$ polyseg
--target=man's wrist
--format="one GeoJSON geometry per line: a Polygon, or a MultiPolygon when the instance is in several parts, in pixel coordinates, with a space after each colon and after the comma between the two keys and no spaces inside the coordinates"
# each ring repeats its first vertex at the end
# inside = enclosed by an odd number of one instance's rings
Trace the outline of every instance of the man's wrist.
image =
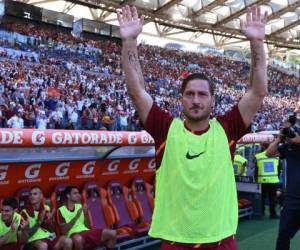
{"type": "Polygon", "coordinates": [[[279,137],[275,139],[274,142],[277,146],[282,140],[283,139],[279,137]]]}
{"type": "Polygon", "coordinates": [[[126,39],[122,39],[122,44],[125,45],[125,44],[128,45],[137,45],[137,39],[135,38],[128,38],[126,39]]]}
{"type": "Polygon", "coordinates": [[[264,41],[264,39],[250,39],[250,42],[253,43],[263,43],[264,41]]]}
{"type": "Polygon", "coordinates": [[[257,53],[262,53],[262,50],[264,50],[264,42],[263,40],[253,39],[255,40],[250,40],[250,47],[252,52],[255,51],[257,51],[257,53]]]}

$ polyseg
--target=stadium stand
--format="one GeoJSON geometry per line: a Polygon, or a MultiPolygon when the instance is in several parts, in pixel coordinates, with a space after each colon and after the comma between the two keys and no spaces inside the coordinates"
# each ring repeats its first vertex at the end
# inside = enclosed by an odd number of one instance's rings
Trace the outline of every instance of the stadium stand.
{"type": "MultiPolygon", "coordinates": [[[[126,95],[126,91],[121,72],[120,45],[112,40],[75,38],[70,34],[70,30],[46,24],[40,24],[30,21],[23,22],[15,19],[13,23],[1,24],[1,32],[7,34],[1,38],[0,49],[2,66],[1,70],[0,101],[0,127],[14,127],[72,129],[141,130],[136,112],[126,95]],[[30,41],[26,43],[10,42],[8,37],[16,34],[23,35],[30,41]]],[[[145,45],[140,45],[139,50],[148,90],[153,96],[158,104],[176,116],[181,116],[178,99],[178,87],[181,78],[186,72],[202,71],[210,77],[217,85],[216,101],[218,105],[215,110],[215,114],[222,114],[238,101],[247,85],[248,79],[249,64],[221,56],[188,52],[145,45]]],[[[283,115],[300,109],[297,97],[299,79],[269,67],[269,85],[270,94],[265,100],[262,110],[257,115],[253,130],[277,129],[281,126],[283,115]]]]}

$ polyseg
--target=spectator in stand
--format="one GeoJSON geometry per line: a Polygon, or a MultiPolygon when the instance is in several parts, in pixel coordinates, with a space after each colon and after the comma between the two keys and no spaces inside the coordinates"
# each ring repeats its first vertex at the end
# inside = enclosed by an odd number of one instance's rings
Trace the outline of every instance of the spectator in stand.
{"type": "MultiPolygon", "coordinates": [[[[109,129],[120,129],[118,107],[124,107],[123,111],[128,113],[128,129],[141,129],[141,126],[133,126],[131,122],[134,107],[127,96],[124,82],[121,75],[120,46],[111,40],[106,41],[95,39],[74,38],[67,29],[45,24],[39,24],[26,20],[17,20],[11,24],[2,24],[2,29],[10,31],[13,35],[22,34],[28,36],[28,43],[11,43],[0,38],[0,55],[2,56],[0,74],[0,105],[5,105],[4,112],[3,126],[7,127],[7,122],[21,107],[24,111],[24,127],[32,127],[32,121],[27,114],[28,105],[32,105],[36,117],[38,116],[37,107],[48,108],[51,112],[45,115],[50,118],[52,112],[56,113],[56,108],[61,106],[62,117],[60,122],[50,119],[47,128],[88,129],[98,129],[103,127],[102,120],[104,112],[108,110],[108,115],[116,121],[109,125],[105,125],[109,129]],[[91,104],[96,107],[107,106],[107,110],[97,114],[93,113],[89,119],[84,117],[83,106],[92,108],[91,104]],[[71,101],[76,103],[78,122],[70,122],[70,115],[69,108],[71,101]]],[[[140,57],[143,61],[142,69],[145,73],[146,86],[147,90],[161,108],[169,110],[176,117],[183,117],[177,98],[179,91],[181,77],[188,73],[193,73],[200,70],[209,77],[217,85],[216,98],[218,105],[214,111],[213,116],[222,115],[231,108],[239,101],[247,86],[247,77],[250,67],[247,61],[238,61],[222,55],[204,54],[160,47],[147,45],[140,45],[138,49],[140,57]]],[[[268,72],[270,94],[265,99],[261,110],[255,118],[258,130],[273,129],[278,129],[282,123],[281,117],[286,113],[299,109],[298,97],[299,93],[299,78],[284,73],[270,66],[268,72]]],[[[76,121],[75,113],[72,119],[76,121]]]]}
{"type": "Polygon", "coordinates": [[[4,105],[0,105],[0,128],[4,128],[6,125],[6,120],[4,108],[4,105]]]}
{"type": "Polygon", "coordinates": [[[23,114],[21,110],[19,110],[19,111],[7,121],[7,124],[9,128],[24,128],[24,121],[22,117],[23,114]]]}
{"type": "Polygon", "coordinates": [[[45,111],[39,111],[39,113],[37,117],[36,118],[36,124],[38,129],[47,129],[47,125],[49,120],[48,119],[46,116],[46,115],[45,111]]]}

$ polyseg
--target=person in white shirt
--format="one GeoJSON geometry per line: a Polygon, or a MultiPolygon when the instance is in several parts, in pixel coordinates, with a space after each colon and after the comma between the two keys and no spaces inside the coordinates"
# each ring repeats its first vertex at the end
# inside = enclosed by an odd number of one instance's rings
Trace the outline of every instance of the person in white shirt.
{"type": "Polygon", "coordinates": [[[73,129],[75,130],[79,129],[78,123],[78,119],[79,117],[77,111],[75,109],[70,113],[69,117],[69,121],[72,125],[73,129]]]}
{"type": "Polygon", "coordinates": [[[127,131],[128,129],[128,115],[124,112],[120,112],[120,119],[119,117],[120,121],[120,125],[121,131],[127,131]]]}
{"type": "Polygon", "coordinates": [[[19,112],[16,114],[7,121],[7,124],[9,128],[24,128],[24,121],[22,117],[22,112],[19,112]]]}
{"type": "Polygon", "coordinates": [[[40,112],[37,118],[36,123],[38,129],[47,129],[47,126],[48,120],[46,116],[45,111],[40,111],[40,112]]]}
{"type": "Polygon", "coordinates": [[[5,122],[6,118],[5,120],[5,114],[3,110],[4,110],[4,108],[0,103],[0,128],[4,127],[5,126],[5,122]]]}
{"type": "Polygon", "coordinates": [[[60,107],[58,107],[57,106],[56,111],[53,111],[50,116],[50,119],[52,119],[54,123],[55,127],[55,129],[60,129],[61,127],[62,122],[63,118],[63,115],[60,107]]]}

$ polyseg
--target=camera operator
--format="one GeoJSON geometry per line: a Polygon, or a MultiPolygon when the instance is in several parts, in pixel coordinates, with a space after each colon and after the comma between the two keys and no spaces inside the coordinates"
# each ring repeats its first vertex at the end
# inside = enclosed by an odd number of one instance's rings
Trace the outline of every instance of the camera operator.
{"type": "Polygon", "coordinates": [[[289,117],[288,121],[287,126],[282,129],[279,137],[274,140],[270,145],[267,150],[267,157],[273,157],[279,155],[281,159],[286,159],[286,175],[287,177],[285,197],[280,217],[280,223],[278,236],[276,250],[286,250],[290,249],[290,240],[296,233],[300,227],[300,138],[299,134],[300,130],[296,125],[297,119],[295,115],[289,117]]]}

